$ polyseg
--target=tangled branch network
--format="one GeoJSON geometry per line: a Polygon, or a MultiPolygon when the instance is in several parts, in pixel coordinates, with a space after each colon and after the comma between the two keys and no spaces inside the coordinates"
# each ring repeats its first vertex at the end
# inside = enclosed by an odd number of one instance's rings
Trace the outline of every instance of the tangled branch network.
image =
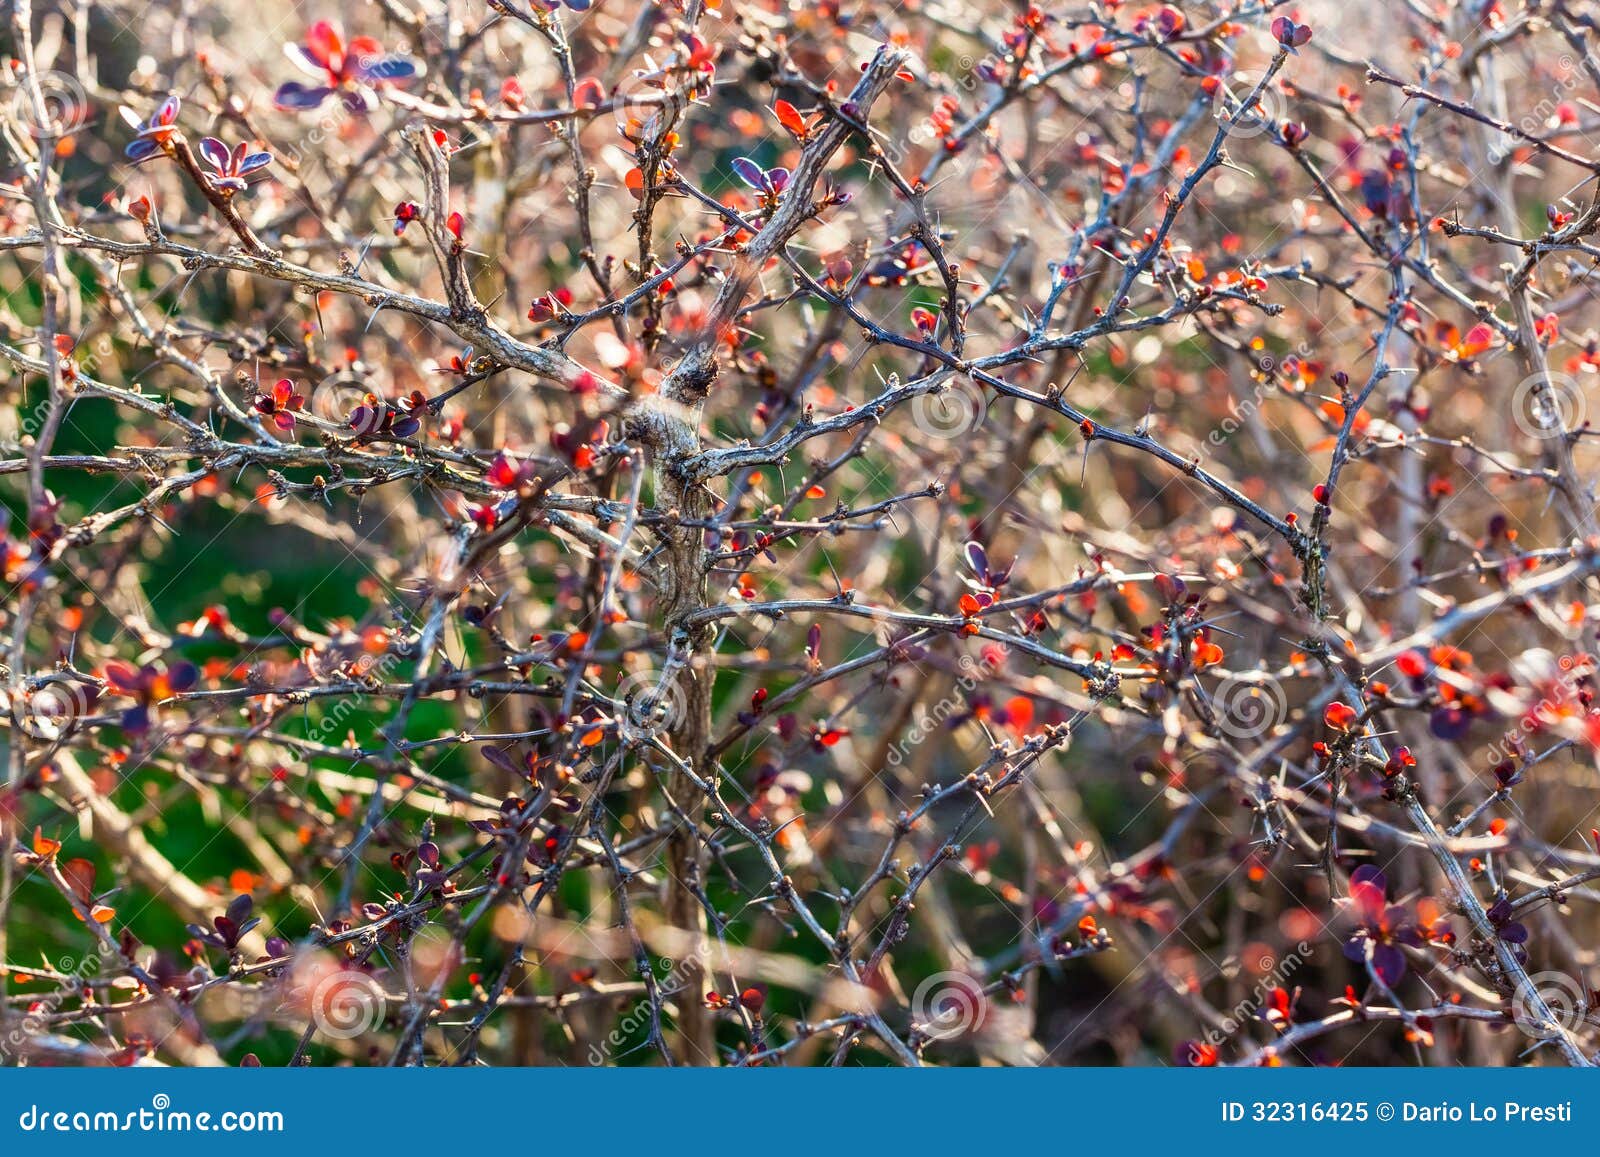
{"type": "Polygon", "coordinates": [[[0,695],[0,1057],[9,1065],[1593,1064],[1600,1049],[1595,994],[1600,533],[1588,407],[1600,362],[1592,271],[1600,254],[1600,24],[1577,0],[998,4],[864,0],[374,0],[322,21],[287,3],[11,3],[0,61],[0,695]]]}

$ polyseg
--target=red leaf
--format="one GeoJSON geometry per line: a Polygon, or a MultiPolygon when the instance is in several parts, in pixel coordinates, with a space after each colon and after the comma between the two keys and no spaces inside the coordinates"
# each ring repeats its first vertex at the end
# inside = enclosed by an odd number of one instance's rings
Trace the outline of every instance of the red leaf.
{"type": "Polygon", "coordinates": [[[1348,729],[1358,716],[1358,712],[1352,707],[1342,702],[1336,701],[1329,704],[1325,710],[1325,723],[1332,729],[1343,731],[1348,729]]]}
{"type": "Polygon", "coordinates": [[[1494,330],[1486,323],[1478,323],[1468,331],[1457,350],[1462,359],[1472,359],[1492,347],[1494,340],[1494,330]]]}
{"type": "Polygon", "coordinates": [[[97,873],[96,867],[90,860],[79,858],[65,862],[60,868],[61,874],[76,897],[86,905],[92,897],[97,873]]]}
{"type": "Polygon", "coordinates": [[[807,129],[806,122],[793,105],[784,100],[780,99],[773,105],[773,111],[780,123],[797,138],[804,140],[807,135],[807,129]]]}
{"type": "Polygon", "coordinates": [[[573,102],[576,108],[598,108],[604,101],[604,90],[599,80],[593,77],[585,77],[574,87],[573,102]]]}

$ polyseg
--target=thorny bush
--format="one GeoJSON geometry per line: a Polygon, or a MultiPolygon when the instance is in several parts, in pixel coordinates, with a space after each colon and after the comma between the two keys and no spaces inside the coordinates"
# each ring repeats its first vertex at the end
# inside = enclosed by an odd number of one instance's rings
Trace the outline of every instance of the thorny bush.
{"type": "Polygon", "coordinates": [[[7,1064],[1592,1063],[1600,1046],[1593,1006],[1599,541],[1587,407],[1600,361],[1590,275],[1599,223],[1600,25],[1577,0],[1027,5],[849,0],[380,1],[321,15],[286,4],[12,0],[0,93],[4,551],[3,1032],[7,1064]]]}

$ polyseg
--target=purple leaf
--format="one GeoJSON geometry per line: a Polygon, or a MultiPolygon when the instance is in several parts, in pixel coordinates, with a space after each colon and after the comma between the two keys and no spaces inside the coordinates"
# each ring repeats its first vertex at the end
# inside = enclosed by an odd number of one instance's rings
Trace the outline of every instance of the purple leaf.
{"type": "Polygon", "coordinates": [[[1387,879],[1382,870],[1371,864],[1363,864],[1355,869],[1350,876],[1352,885],[1359,883],[1367,884],[1376,889],[1381,893],[1387,893],[1387,879]]]}
{"type": "Polygon", "coordinates": [[[320,63],[310,56],[300,44],[296,43],[284,44],[285,55],[298,67],[312,77],[324,82],[328,77],[328,70],[320,63]]]}
{"type": "Polygon", "coordinates": [[[1430,716],[1429,724],[1432,734],[1442,740],[1453,741],[1463,739],[1471,729],[1472,715],[1456,706],[1446,705],[1435,709],[1430,716]]]}
{"type": "Polygon", "coordinates": [[[364,86],[359,86],[354,89],[344,91],[340,94],[340,98],[347,111],[355,115],[363,115],[373,110],[377,105],[376,95],[371,89],[364,86]]]}
{"type": "Polygon", "coordinates": [[[968,566],[979,580],[987,584],[989,576],[989,569],[987,553],[983,546],[975,541],[969,541],[964,547],[964,555],[968,566]]]}
{"type": "Polygon", "coordinates": [[[746,157],[737,157],[732,160],[731,165],[736,175],[751,188],[764,191],[769,188],[766,175],[758,164],[746,157]]]}
{"type": "Polygon", "coordinates": [[[278,108],[288,110],[306,110],[319,107],[334,90],[326,86],[307,86],[298,82],[291,81],[279,86],[274,95],[274,103],[278,108]]]}
{"type": "Polygon", "coordinates": [[[214,137],[206,136],[199,142],[198,150],[205,161],[220,173],[226,173],[230,167],[230,151],[221,141],[214,137]]]}
{"type": "Polygon", "coordinates": [[[1405,975],[1407,964],[1405,956],[1401,949],[1391,944],[1378,944],[1373,947],[1371,960],[1374,973],[1387,985],[1393,986],[1405,975]]]}
{"type": "Polygon", "coordinates": [[[519,774],[519,770],[509,752],[504,749],[492,747],[484,747],[480,750],[484,758],[492,764],[512,774],[519,774]]]}
{"type": "Polygon", "coordinates": [[[399,55],[392,55],[379,58],[359,68],[363,78],[373,81],[406,79],[417,75],[418,67],[415,62],[399,55]]]}

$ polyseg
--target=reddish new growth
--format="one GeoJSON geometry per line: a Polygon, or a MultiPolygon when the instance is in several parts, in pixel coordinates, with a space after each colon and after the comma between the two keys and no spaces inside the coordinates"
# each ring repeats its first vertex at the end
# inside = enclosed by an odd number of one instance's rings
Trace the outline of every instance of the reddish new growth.
{"type": "Polygon", "coordinates": [[[0,798],[0,1055],[6,1063],[339,1064],[1591,1064],[1600,1048],[1588,948],[1599,933],[1595,683],[1600,542],[1587,405],[1599,376],[1596,25],[1579,3],[1367,5],[1185,4],[491,3],[346,5],[344,27],[259,5],[148,3],[123,22],[68,4],[37,21],[20,0],[0,81],[4,174],[0,567],[7,766],[0,798]]]}

